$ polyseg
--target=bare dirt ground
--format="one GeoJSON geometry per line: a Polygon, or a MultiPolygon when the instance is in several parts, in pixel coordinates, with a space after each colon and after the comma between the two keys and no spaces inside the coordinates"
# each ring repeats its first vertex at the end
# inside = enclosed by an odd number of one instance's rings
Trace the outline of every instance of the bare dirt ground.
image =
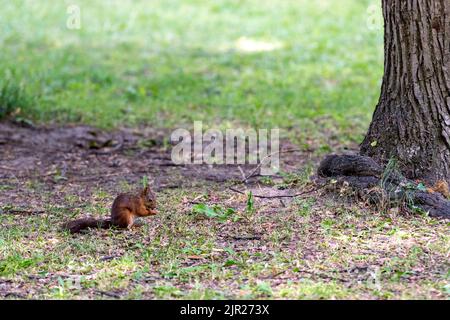
{"type": "MultiPolygon", "coordinates": [[[[0,213],[1,231],[0,296],[12,298],[156,298],[239,298],[244,297],[309,298],[444,298],[448,296],[449,245],[447,223],[424,216],[404,216],[393,210],[381,213],[368,209],[364,203],[334,196],[324,188],[318,188],[304,169],[320,160],[312,151],[299,151],[282,154],[281,161],[282,175],[270,178],[254,177],[247,184],[238,183],[233,187],[244,194],[232,191],[228,187],[253,171],[254,166],[217,166],[199,165],[177,166],[172,163],[167,131],[147,128],[127,129],[107,132],[85,126],[25,128],[7,123],[0,123],[0,213]],[[107,215],[112,199],[119,193],[137,187],[144,175],[149,177],[158,194],[160,215],[150,221],[139,231],[111,232],[96,229],[86,235],[71,236],[60,231],[58,227],[64,221],[87,214],[107,215]],[[239,219],[223,221],[201,218],[192,214],[193,206],[200,204],[235,209],[239,219]],[[83,277],[82,287],[70,287],[64,280],[83,277]],[[256,196],[254,206],[248,208],[248,189],[256,196]],[[272,197],[307,192],[299,197],[272,197]]],[[[297,149],[290,142],[284,141],[280,150],[297,149]]]]}
{"type": "MultiPolygon", "coordinates": [[[[65,188],[73,188],[80,197],[91,188],[100,186],[113,193],[121,190],[117,180],[125,180],[134,185],[145,175],[150,177],[156,190],[171,188],[189,188],[198,183],[213,182],[219,183],[227,181],[240,180],[257,166],[246,165],[240,166],[242,171],[235,165],[176,165],[172,163],[170,143],[166,140],[170,133],[147,128],[127,129],[109,133],[87,126],[81,126],[50,128],[25,128],[5,123],[0,124],[0,144],[1,148],[0,169],[0,179],[18,183],[30,179],[38,179],[48,188],[57,190],[62,181],[65,188]]],[[[282,157],[282,169],[289,172],[301,167],[312,157],[308,153],[299,155],[300,151],[288,153],[282,157]]],[[[18,190],[17,195],[9,191],[6,199],[0,197],[0,201],[11,202],[12,199],[17,206],[29,206],[31,198],[22,190],[18,190]]],[[[299,149],[285,141],[282,146],[281,150],[299,149]]]]}

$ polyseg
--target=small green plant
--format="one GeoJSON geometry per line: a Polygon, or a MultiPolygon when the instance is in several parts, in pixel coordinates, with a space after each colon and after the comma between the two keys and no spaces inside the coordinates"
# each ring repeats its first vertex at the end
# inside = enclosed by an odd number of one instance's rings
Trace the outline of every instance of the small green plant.
{"type": "Polygon", "coordinates": [[[265,185],[273,185],[274,183],[272,177],[268,176],[264,176],[260,178],[260,182],[265,185]]]}
{"type": "Polygon", "coordinates": [[[183,294],[183,292],[177,288],[173,286],[169,285],[164,285],[160,286],[155,286],[153,289],[155,294],[158,298],[177,297],[181,297],[183,294]]]}
{"type": "Polygon", "coordinates": [[[426,192],[427,190],[426,186],[422,183],[420,183],[416,186],[417,190],[421,191],[426,192]]]}
{"type": "Polygon", "coordinates": [[[254,289],[254,293],[261,296],[271,296],[273,295],[273,291],[270,284],[268,282],[260,281],[259,281],[254,289]]]}
{"type": "Polygon", "coordinates": [[[389,207],[398,206],[413,212],[423,212],[414,202],[414,193],[417,191],[423,191],[427,189],[422,183],[416,184],[408,181],[402,174],[398,166],[398,162],[395,158],[391,158],[388,162],[381,178],[380,187],[382,193],[381,210],[386,211],[389,207]]]}
{"type": "Polygon", "coordinates": [[[394,158],[390,158],[386,166],[381,179],[381,187],[385,190],[389,183],[395,176],[400,174],[400,172],[398,168],[398,163],[396,159],[394,158]]]}
{"type": "Polygon", "coordinates": [[[246,207],[246,213],[249,214],[253,214],[255,212],[254,203],[254,198],[252,193],[251,190],[248,194],[247,202],[246,207]]]}
{"type": "Polygon", "coordinates": [[[0,276],[6,276],[15,274],[21,270],[29,268],[34,266],[40,261],[39,257],[26,258],[16,252],[15,254],[11,255],[0,261],[0,276]]]}
{"type": "Polygon", "coordinates": [[[226,260],[223,266],[226,267],[235,266],[233,265],[238,265],[241,263],[236,260],[232,259],[227,259],[229,260],[226,260]]]}
{"type": "Polygon", "coordinates": [[[324,230],[326,232],[330,232],[334,224],[335,223],[333,219],[327,218],[321,222],[321,226],[324,230]]]}
{"type": "Polygon", "coordinates": [[[66,178],[64,171],[63,173],[60,169],[57,169],[55,173],[54,172],[53,181],[56,183],[61,182],[59,181],[67,180],[67,176],[66,178]]]}
{"type": "Polygon", "coordinates": [[[298,199],[294,202],[297,203],[298,209],[298,211],[297,211],[300,216],[305,217],[309,215],[313,206],[314,202],[315,204],[315,199],[298,199]]]}
{"type": "Polygon", "coordinates": [[[281,173],[281,175],[283,179],[283,183],[277,185],[278,189],[287,189],[300,186],[303,186],[310,182],[310,178],[314,171],[314,169],[312,165],[307,165],[304,169],[294,172],[281,173]]]}
{"type": "Polygon", "coordinates": [[[236,221],[240,218],[236,214],[235,210],[231,208],[226,208],[226,209],[222,207],[217,205],[210,206],[200,203],[202,204],[197,204],[193,206],[192,211],[194,215],[201,215],[207,218],[212,219],[216,219],[221,222],[225,222],[231,217],[233,217],[233,221],[236,221]]]}

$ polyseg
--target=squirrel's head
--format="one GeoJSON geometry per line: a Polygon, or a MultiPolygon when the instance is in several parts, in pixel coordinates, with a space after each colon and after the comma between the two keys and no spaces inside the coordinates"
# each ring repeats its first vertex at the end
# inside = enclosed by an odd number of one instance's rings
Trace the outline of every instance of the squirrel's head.
{"type": "Polygon", "coordinates": [[[148,185],[141,190],[141,198],[143,199],[145,207],[149,208],[150,209],[155,209],[156,207],[156,195],[151,189],[148,185]]]}

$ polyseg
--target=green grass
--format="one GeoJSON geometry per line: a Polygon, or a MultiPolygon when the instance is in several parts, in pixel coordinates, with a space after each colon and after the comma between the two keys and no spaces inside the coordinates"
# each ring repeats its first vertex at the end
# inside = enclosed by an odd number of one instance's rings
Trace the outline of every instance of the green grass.
{"type": "MultiPolygon", "coordinates": [[[[180,202],[184,197],[195,198],[202,193],[244,215],[248,209],[246,196],[235,197],[214,186],[193,190],[188,194],[183,189],[160,193],[161,213],[147,220],[143,227],[135,231],[92,230],[86,235],[72,236],[59,230],[60,223],[72,214],[71,210],[59,208],[53,204],[48,204],[44,215],[18,217],[7,215],[0,216],[0,280],[15,284],[8,291],[30,298],[111,298],[134,299],[160,298],[207,299],[362,299],[424,299],[448,297],[448,256],[449,248],[448,224],[422,216],[405,217],[366,211],[358,205],[345,206],[335,210],[336,202],[324,203],[308,210],[303,200],[295,201],[286,207],[275,211],[263,201],[254,199],[252,221],[202,217],[194,213],[195,209],[180,202]],[[261,241],[234,241],[231,236],[260,233],[261,241]],[[24,283],[28,284],[18,289],[13,289],[24,283]]],[[[97,216],[105,215],[111,197],[104,197],[104,192],[99,190],[86,199],[87,206],[82,210],[97,216]]],[[[49,194],[42,194],[42,202],[49,203],[53,196],[49,194]]]]}
{"type": "Polygon", "coordinates": [[[20,117],[20,113],[26,113],[33,105],[33,100],[27,93],[24,89],[22,84],[10,79],[10,76],[5,79],[0,80],[0,119],[13,115],[17,118],[20,117]]]}
{"type": "MultiPolygon", "coordinates": [[[[382,31],[369,29],[367,7],[375,2],[344,0],[314,2],[303,0],[266,1],[256,0],[239,1],[235,0],[204,1],[200,0],[110,1],[67,1],[51,0],[47,1],[4,1],[0,15],[0,71],[14,74],[15,81],[24,85],[33,102],[31,110],[23,114],[37,122],[84,123],[106,128],[143,123],[163,127],[188,124],[195,120],[205,120],[205,126],[217,125],[226,126],[238,122],[253,127],[308,128],[319,117],[329,116],[343,128],[356,126],[360,137],[368,123],[378,95],[382,69],[382,31]],[[81,29],[75,30],[66,28],[67,4],[78,4],[81,10],[81,29]],[[261,44],[267,51],[253,51],[261,44]]],[[[356,134],[343,130],[343,134],[352,137],[356,134]]]]}
{"type": "MultiPolygon", "coordinates": [[[[88,124],[109,129],[143,124],[160,128],[190,125],[193,120],[204,120],[204,126],[280,127],[286,130],[293,142],[319,153],[326,153],[349,142],[360,142],[367,127],[379,93],[383,55],[382,30],[371,30],[367,25],[368,7],[380,1],[346,0],[244,0],[203,0],[27,1],[2,1],[0,13],[0,117],[16,117],[42,124],[88,124]],[[66,27],[68,4],[78,4],[81,9],[81,30],[71,30],[66,27]]],[[[60,230],[60,223],[83,215],[106,216],[117,190],[125,191],[133,187],[126,180],[114,181],[116,189],[95,189],[90,183],[73,184],[57,172],[52,180],[17,178],[1,183],[1,194],[21,192],[21,196],[3,196],[0,211],[0,296],[28,298],[122,298],[249,299],[266,298],[285,299],[430,298],[445,299],[449,297],[448,253],[449,249],[448,223],[421,215],[403,216],[393,211],[376,212],[359,203],[346,204],[326,196],[297,199],[291,203],[269,202],[230,193],[223,185],[208,185],[202,180],[203,187],[162,190],[158,195],[160,215],[145,220],[146,224],[137,231],[94,230],[84,235],[72,236],[60,230]],[[16,206],[45,209],[43,214],[3,214],[16,206]],[[257,234],[261,240],[233,240],[257,234]],[[184,200],[201,201],[192,206],[184,200]]],[[[306,162],[299,172],[282,173],[282,182],[267,177],[261,180],[263,188],[305,188],[315,167],[306,162]]],[[[140,141],[138,147],[147,148],[153,141],[140,141]]]]}

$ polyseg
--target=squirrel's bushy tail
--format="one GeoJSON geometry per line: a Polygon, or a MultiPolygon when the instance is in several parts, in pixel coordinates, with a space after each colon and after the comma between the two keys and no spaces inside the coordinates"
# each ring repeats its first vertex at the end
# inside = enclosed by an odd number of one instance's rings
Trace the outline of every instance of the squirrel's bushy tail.
{"type": "Polygon", "coordinates": [[[86,229],[91,228],[95,228],[106,229],[111,227],[112,225],[111,220],[107,219],[82,218],[77,220],[67,222],[67,223],[63,224],[62,228],[63,230],[67,230],[71,233],[78,233],[86,229]]]}

